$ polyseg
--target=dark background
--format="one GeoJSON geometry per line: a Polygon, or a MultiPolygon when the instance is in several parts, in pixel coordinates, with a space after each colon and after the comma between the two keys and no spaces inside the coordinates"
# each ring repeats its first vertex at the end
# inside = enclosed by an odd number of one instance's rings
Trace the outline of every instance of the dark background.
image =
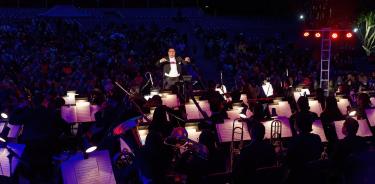
{"type": "Polygon", "coordinates": [[[111,7],[138,8],[143,8],[148,7],[152,8],[161,7],[199,7],[210,13],[216,13],[216,15],[232,15],[255,16],[269,16],[273,17],[286,16],[293,16],[297,12],[302,12],[310,9],[312,4],[321,4],[327,2],[332,9],[334,14],[338,16],[349,15],[357,13],[361,10],[370,10],[375,8],[375,0],[260,0],[258,1],[250,0],[173,0],[0,0],[0,7],[27,7],[40,8],[51,7],[57,4],[73,4],[77,6],[86,8],[91,7],[96,7],[107,8],[111,7]]]}

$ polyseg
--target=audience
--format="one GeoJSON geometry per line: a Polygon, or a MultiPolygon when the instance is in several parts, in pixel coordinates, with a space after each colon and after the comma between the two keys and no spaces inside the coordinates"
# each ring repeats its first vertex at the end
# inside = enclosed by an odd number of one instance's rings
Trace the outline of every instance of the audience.
{"type": "MultiPolygon", "coordinates": [[[[155,68],[153,62],[161,57],[167,48],[175,47],[179,53],[185,54],[189,48],[187,35],[169,27],[161,29],[155,24],[144,26],[130,26],[112,23],[87,29],[83,29],[78,23],[60,20],[33,19],[20,24],[8,24],[6,29],[0,29],[0,110],[9,114],[11,123],[24,125],[20,143],[26,144],[25,152],[22,157],[31,166],[23,169],[32,182],[45,182],[51,175],[52,155],[61,151],[60,136],[71,136],[70,128],[59,115],[63,104],[62,97],[69,90],[76,90],[81,97],[88,97],[91,103],[100,106],[100,110],[95,114],[95,122],[88,127],[81,128],[79,135],[91,133],[92,140],[100,140],[107,135],[107,130],[126,119],[139,115],[130,98],[135,101],[143,110],[146,102],[141,95],[145,93],[144,86],[147,80],[142,74],[151,71],[156,86],[161,86],[161,68],[155,68]],[[114,84],[115,80],[135,94],[129,98],[121,93],[114,84]],[[52,150],[49,145],[57,145],[52,150]]],[[[329,151],[333,150],[332,159],[345,177],[359,166],[356,157],[367,150],[367,145],[361,137],[357,136],[358,122],[353,119],[346,119],[342,132],[347,136],[338,142],[333,122],[344,118],[337,106],[336,99],[332,96],[325,98],[322,89],[318,89],[319,79],[319,64],[314,59],[313,50],[300,47],[283,36],[275,35],[265,38],[196,26],[195,36],[203,42],[205,58],[224,70],[229,86],[235,86],[231,93],[233,102],[238,102],[242,92],[250,99],[257,99],[265,97],[262,84],[266,79],[272,84],[274,96],[291,97],[293,89],[298,86],[308,88],[314,94],[324,110],[320,117],[329,143],[329,151]]],[[[163,142],[177,125],[169,114],[175,112],[163,105],[159,96],[154,96],[153,100],[156,107],[145,145],[136,151],[134,166],[137,170],[138,178],[141,183],[167,183],[167,174],[173,169],[172,160],[173,152],[163,142]]],[[[308,164],[319,159],[323,148],[319,136],[311,133],[312,123],[318,116],[310,111],[307,97],[300,97],[297,102],[297,111],[289,118],[293,136],[288,148],[286,159],[290,174],[289,178],[291,183],[304,183],[308,164]]],[[[276,156],[273,146],[264,140],[265,128],[261,123],[267,116],[261,103],[252,101],[248,104],[254,115],[247,122],[252,142],[241,150],[240,159],[235,180],[241,183],[257,182],[256,169],[276,165],[276,156]]],[[[366,119],[365,109],[371,106],[369,96],[363,92],[374,89],[375,71],[370,74],[353,72],[354,53],[339,49],[332,57],[332,67],[336,70],[332,74],[332,89],[346,96],[357,110],[359,118],[366,119]]],[[[208,166],[183,171],[190,176],[190,182],[200,182],[205,174],[223,171],[225,157],[221,147],[217,145],[217,135],[211,129],[203,130],[197,145],[208,154],[208,160],[188,163],[196,166],[206,162],[208,166]]],[[[215,90],[216,82],[210,81],[206,92],[201,99],[208,100],[213,114],[210,119],[215,123],[221,123],[227,116],[229,96],[224,97],[215,90]]],[[[357,177],[346,177],[348,182],[361,180],[357,177]]]]}

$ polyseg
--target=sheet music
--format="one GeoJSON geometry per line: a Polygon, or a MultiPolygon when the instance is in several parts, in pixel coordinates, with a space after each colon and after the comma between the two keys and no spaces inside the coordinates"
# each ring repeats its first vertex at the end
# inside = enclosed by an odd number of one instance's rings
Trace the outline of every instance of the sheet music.
{"type": "Polygon", "coordinates": [[[316,100],[309,100],[310,111],[316,113],[318,116],[319,118],[321,113],[322,113],[322,109],[320,103],[316,100]]]}
{"type": "MultiPolygon", "coordinates": [[[[357,135],[363,137],[367,137],[372,136],[372,134],[370,128],[367,123],[367,120],[357,120],[359,124],[359,126],[358,130],[357,135]]],[[[343,124],[345,120],[339,120],[341,121],[336,121],[334,122],[336,130],[337,135],[339,139],[343,139],[345,136],[342,132],[342,130],[343,124]]],[[[356,119],[355,117],[354,119],[356,119]]]]}
{"type": "Polygon", "coordinates": [[[5,125],[5,123],[0,123],[0,132],[2,132],[5,125]]]}
{"type": "Polygon", "coordinates": [[[10,177],[11,175],[10,169],[10,165],[9,158],[7,157],[9,153],[6,149],[2,148],[0,150],[0,175],[10,177]]]}
{"type": "MultiPolygon", "coordinates": [[[[198,103],[202,110],[206,112],[208,116],[209,117],[210,117],[212,113],[210,107],[208,100],[204,100],[202,101],[198,101],[198,103]]],[[[203,116],[199,111],[197,107],[196,108],[201,116],[202,116],[202,120],[204,118],[203,116]]]]}
{"type": "Polygon", "coordinates": [[[115,180],[112,168],[111,159],[110,161],[109,152],[106,150],[102,150],[104,151],[99,151],[91,153],[90,156],[91,157],[95,157],[97,161],[99,167],[99,171],[100,179],[98,184],[116,184],[116,180],[115,180]]]}
{"type": "Polygon", "coordinates": [[[199,113],[199,112],[194,104],[185,104],[186,113],[187,115],[187,119],[200,119],[201,117],[199,113]]]}
{"type": "MultiPolygon", "coordinates": [[[[16,125],[8,124],[8,126],[10,129],[10,130],[7,136],[9,138],[18,138],[18,136],[21,130],[22,126],[20,125],[16,125]]],[[[2,132],[5,125],[5,123],[0,123],[0,132],[2,132]]]]}
{"type": "Polygon", "coordinates": [[[350,106],[349,100],[347,99],[339,99],[339,101],[337,103],[338,107],[340,111],[343,115],[347,115],[347,107],[350,106]]]}
{"type": "Polygon", "coordinates": [[[166,107],[174,108],[179,106],[179,101],[177,97],[177,95],[173,94],[167,94],[169,95],[165,95],[165,97],[162,97],[163,106],[164,105],[168,106],[166,107]]]}
{"type": "Polygon", "coordinates": [[[369,122],[370,126],[375,126],[375,109],[367,109],[365,110],[367,118],[369,122]]]}
{"type": "Polygon", "coordinates": [[[276,105],[273,104],[268,106],[269,107],[269,111],[272,112],[272,108],[275,108],[278,115],[279,116],[287,117],[288,118],[292,115],[289,103],[286,101],[281,101],[276,105]]]}
{"type": "Polygon", "coordinates": [[[77,184],[98,184],[96,183],[100,182],[100,176],[98,163],[96,158],[87,158],[89,159],[81,160],[76,162],[74,167],[75,169],[75,174],[77,182],[77,184]]]}
{"type": "Polygon", "coordinates": [[[322,124],[320,120],[317,120],[313,122],[312,129],[314,130],[311,132],[320,136],[322,142],[327,142],[326,136],[324,132],[324,130],[322,124]]]}
{"type": "MultiPolygon", "coordinates": [[[[289,121],[287,117],[278,116],[277,120],[281,121],[281,137],[284,138],[292,137],[292,133],[290,127],[289,121]]],[[[265,126],[265,138],[270,139],[271,137],[271,125],[273,120],[269,120],[261,123],[265,126]]]]}
{"type": "Polygon", "coordinates": [[[77,122],[91,122],[90,106],[90,102],[77,102],[76,109],[77,122]]]}
{"type": "Polygon", "coordinates": [[[63,176],[64,184],[80,184],[77,178],[84,178],[88,176],[88,175],[93,177],[85,181],[84,180],[84,184],[88,184],[92,182],[93,179],[95,179],[95,184],[117,184],[113,174],[111,162],[108,150],[103,150],[101,151],[97,151],[89,154],[89,158],[83,161],[83,157],[82,153],[78,153],[74,155],[67,161],[66,161],[61,164],[61,171],[63,176]],[[93,176],[94,172],[97,175],[93,176]],[[94,170],[96,166],[96,171],[94,170]],[[93,158],[95,161],[94,163],[93,158]],[[78,170],[78,175],[77,173],[78,170]]]}
{"type": "Polygon", "coordinates": [[[8,156],[9,152],[8,150],[9,149],[12,149],[17,155],[22,156],[22,154],[25,148],[25,145],[21,144],[9,143],[8,145],[8,149],[5,149],[7,148],[0,148],[0,175],[9,177],[13,174],[17,167],[19,163],[19,161],[14,155],[12,158],[12,168],[11,166],[12,171],[10,171],[10,164],[8,156]]]}
{"type": "Polygon", "coordinates": [[[196,127],[185,127],[187,132],[188,132],[188,138],[194,141],[199,142],[199,137],[201,133],[201,131],[197,131],[196,127]]]}
{"type": "Polygon", "coordinates": [[[23,126],[19,125],[14,125],[8,124],[8,126],[10,129],[9,133],[8,134],[8,138],[16,138],[18,137],[21,130],[21,127],[23,126]]]}
{"type": "Polygon", "coordinates": [[[76,111],[76,107],[74,106],[62,106],[61,111],[61,115],[64,120],[68,123],[73,123],[77,122],[76,111]]]}

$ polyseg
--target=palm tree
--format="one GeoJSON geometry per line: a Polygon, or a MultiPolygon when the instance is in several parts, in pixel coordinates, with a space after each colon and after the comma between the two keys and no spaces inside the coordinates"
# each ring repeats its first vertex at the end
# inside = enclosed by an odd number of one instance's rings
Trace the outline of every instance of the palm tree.
{"type": "Polygon", "coordinates": [[[362,41],[362,47],[365,51],[368,57],[369,56],[375,53],[375,12],[369,12],[360,16],[357,23],[359,30],[359,35],[362,41]]]}

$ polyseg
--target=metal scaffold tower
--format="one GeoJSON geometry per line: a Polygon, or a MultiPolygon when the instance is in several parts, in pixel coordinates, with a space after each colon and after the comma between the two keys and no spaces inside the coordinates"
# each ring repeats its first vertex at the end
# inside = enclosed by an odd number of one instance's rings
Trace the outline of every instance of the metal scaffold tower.
{"type": "Polygon", "coordinates": [[[331,50],[331,46],[330,29],[328,28],[323,28],[321,31],[322,35],[321,44],[321,58],[320,77],[320,89],[321,87],[324,91],[325,96],[328,96],[329,92],[329,88],[330,70],[330,66],[331,50]]]}

